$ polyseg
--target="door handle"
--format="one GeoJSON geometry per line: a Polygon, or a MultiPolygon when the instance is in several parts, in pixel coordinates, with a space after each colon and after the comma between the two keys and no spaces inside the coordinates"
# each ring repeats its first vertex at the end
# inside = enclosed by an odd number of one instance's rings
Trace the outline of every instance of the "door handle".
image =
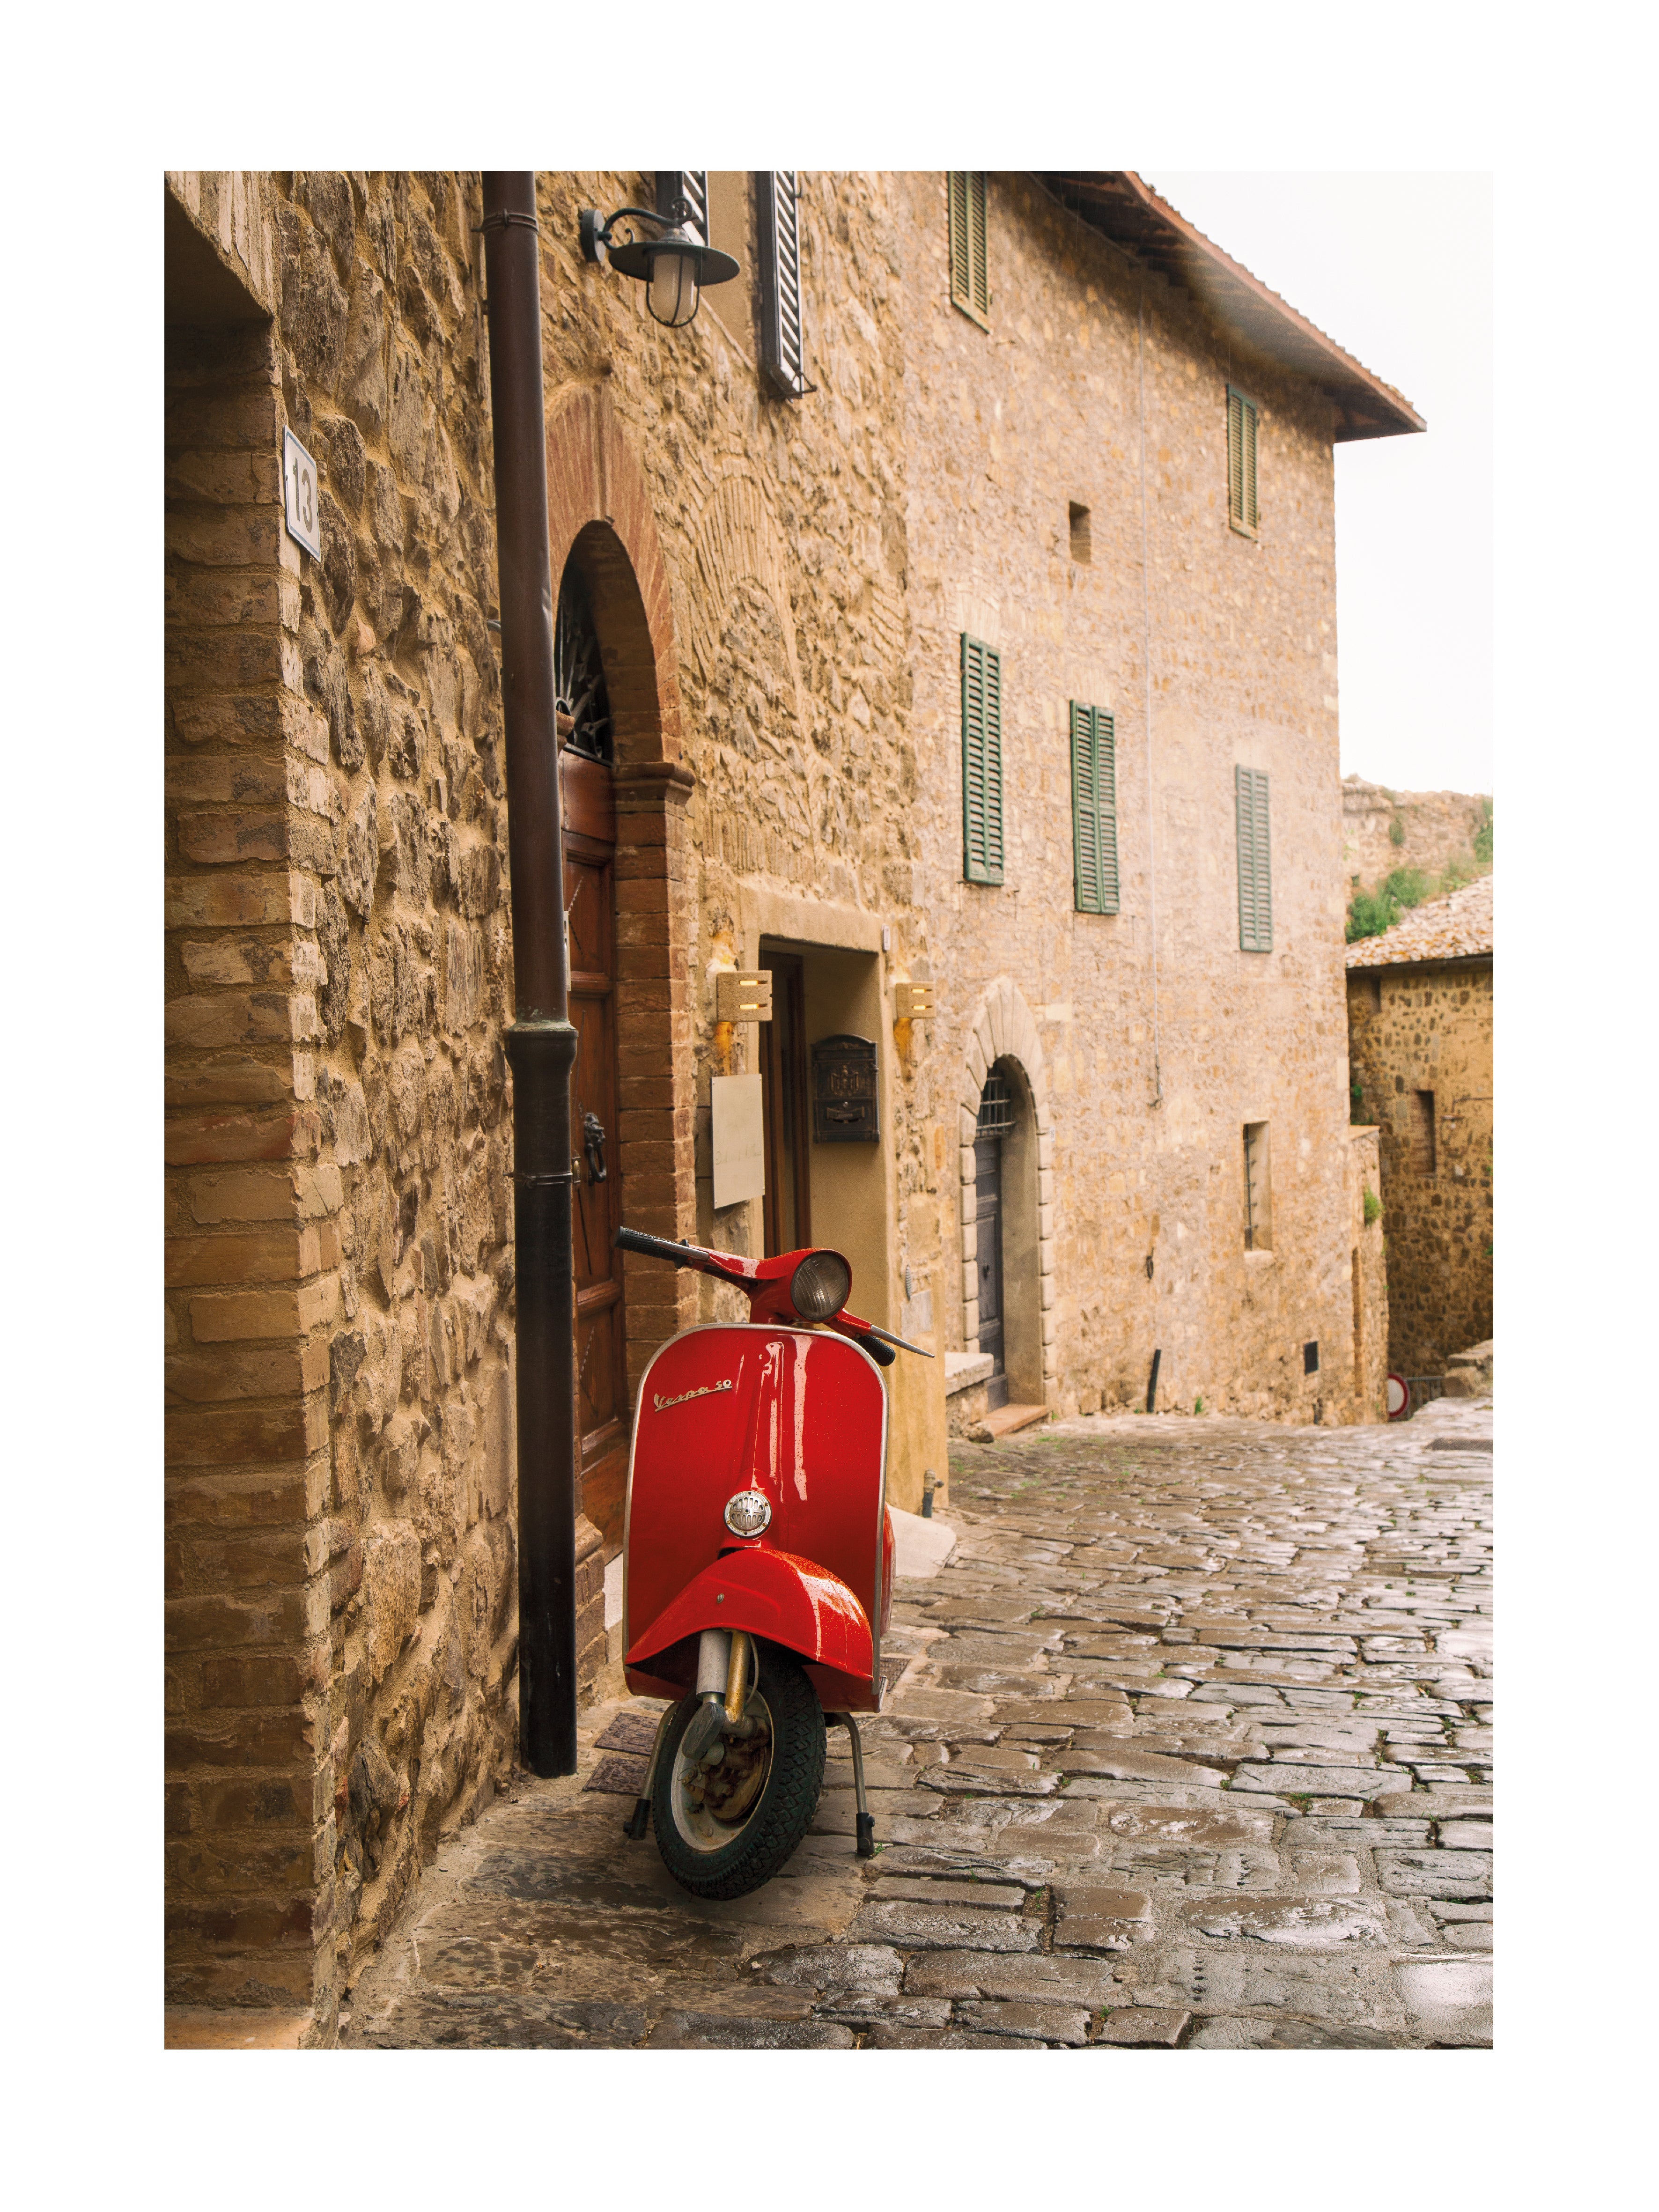
{"type": "Polygon", "coordinates": [[[596,1115],[588,1110],[583,1116],[583,1141],[588,1165],[590,1184],[602,1183],[608,1179],[604,1157],[606,1133],[596,1115]]]}

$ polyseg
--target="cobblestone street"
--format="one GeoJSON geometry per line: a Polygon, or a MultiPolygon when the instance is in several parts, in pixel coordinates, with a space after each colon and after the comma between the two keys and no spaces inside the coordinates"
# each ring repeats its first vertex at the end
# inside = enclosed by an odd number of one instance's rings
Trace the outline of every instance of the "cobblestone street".
{"type": "Polygon", "coordinates": [[[360,1983],[340,2040],[349,2047],[1435,2047],[1491,2042],[1492,1401],[1440,1401],[1406,1425],[1329,1430],[1176,1417],[1078,1419],[992,1445],[953,1444],[949,1522],[960,1547],[935,1577],[900,1584],[888,1649],[907,1661],[882,1713],[862,1723],[879,1854],[858,1861],[845,1734],[832,1730],[828,1780],[813,1832],[778,1879],[735,1903],[696,1902],[668,1879],[653,1840],[628,1842],[621,1829],[658,1707],[624,1700],[584,1714],[582,1771],[554,1783],[522,1779],[428,1868],[415,1905],[360,1983]]]}

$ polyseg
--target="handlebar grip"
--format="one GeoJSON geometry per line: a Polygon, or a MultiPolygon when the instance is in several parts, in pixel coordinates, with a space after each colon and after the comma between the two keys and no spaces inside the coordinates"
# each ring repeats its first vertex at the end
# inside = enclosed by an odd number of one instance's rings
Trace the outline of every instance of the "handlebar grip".
{"type": "Polygon", "coordinates": [[[896,1349],[872,1335],[861,1335],[855,1340],[861,1348],[880,1366],[886,1367],[895,1364],[897,1357],[896,1349]]]}
{"type": "Polygon", "coordinates": [[[693,1265],[703,1256],[701,1252],[695,1253],[689,1248],[623,1226],[618,1229],[614,1240],[615,1248],[648,1256],[662,1258],[679,1266],[693,1265]]]}

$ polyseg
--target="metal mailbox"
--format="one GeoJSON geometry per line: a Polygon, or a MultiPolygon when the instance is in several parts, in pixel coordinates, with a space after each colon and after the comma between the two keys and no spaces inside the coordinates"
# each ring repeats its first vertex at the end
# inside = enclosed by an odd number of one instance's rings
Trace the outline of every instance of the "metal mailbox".
{"type": "Polygon", "coordinates": [[[872,1041],[845,1033],[821,1040],[811,1047],[811,1086],[814,1143],[878,1142],[879,1135],[876,1047],[872,1041]]]}

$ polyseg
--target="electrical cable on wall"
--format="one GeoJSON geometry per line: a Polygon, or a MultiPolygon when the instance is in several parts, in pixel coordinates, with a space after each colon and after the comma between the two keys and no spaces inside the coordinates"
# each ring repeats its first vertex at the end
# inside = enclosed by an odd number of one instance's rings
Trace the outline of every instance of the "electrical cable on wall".
{"type": "Polygon", "coordinates": [[[1156,1107],[1162,1103],[1160,1041],[1158,1012],[1156,874],[1152,781],[1152,690],[1150,647],[1150,599],[1147,510],[1144,335],[1145,284],[1142,277],[1138,299],[1138,351],[1143,595],[1143,656],[1145,683],[1147,815],[1146,820],[1152,973],[1152,1005],[1155,1089],[1152,1103],[1156,1107]]]}

